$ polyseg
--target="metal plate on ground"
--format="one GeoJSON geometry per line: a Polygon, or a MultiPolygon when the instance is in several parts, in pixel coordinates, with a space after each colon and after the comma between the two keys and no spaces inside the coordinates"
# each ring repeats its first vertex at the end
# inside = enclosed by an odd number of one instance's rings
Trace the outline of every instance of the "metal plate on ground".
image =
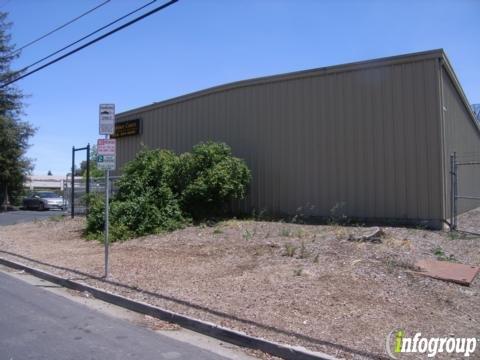
{"type": "Polygon", "coordinates": [[[480,267],[444,261],[428,260],[427,259],[417,261],[415,265],[420,269],[420,273],[426,276],[446,281],[457,283],[463,285],[470,286],[476,276],[480,271],[480,267]]]}

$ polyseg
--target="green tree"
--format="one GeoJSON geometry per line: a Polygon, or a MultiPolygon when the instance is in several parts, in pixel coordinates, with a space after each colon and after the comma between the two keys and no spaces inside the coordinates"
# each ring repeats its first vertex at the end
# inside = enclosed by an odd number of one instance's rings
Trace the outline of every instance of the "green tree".
{"type": "MultiPolygon", "coordinates": [[[[23,105],[23,93],[14,85],[4,87],[0,87],[0,202],[6,210],[10,201],[15,202],[22,190],[24,177],[33,170],[33,161],[25,156],[28,145],[28,140],[35,133],[35,129],[27,122],[21,120],[23,105]]],[[[0,11],[0,85],[6,81],[15,78],[20,73],[11,70],[11,64],[20,54],[14,52],[14,46],[10,45],[10,36],[8,32],[11,25],[7,20],[7,14],[0,11]]]]}
{"type": "MultiPolygon", "coordinates": [[[[104,171],[98,168],[97,163],[97,149],[96,145],[93,145],[90,150],[90,164],[89,168],[90,172],[90,177],[92,178],[96,178],[103,177],[104,175],[104,171]]],[[[87,162],[86,160],[82,161],[80,165],[80,169],[76,170],[75,176],[81,176],[85,178],[86,178],[86,174],[87,162]]]]}

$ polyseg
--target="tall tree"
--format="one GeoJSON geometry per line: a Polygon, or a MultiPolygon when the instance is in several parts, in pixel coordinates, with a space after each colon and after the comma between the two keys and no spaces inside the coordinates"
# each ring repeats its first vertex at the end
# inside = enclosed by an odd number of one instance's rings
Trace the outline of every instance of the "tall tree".
{"type": "Polygon", "coordinates": [[[35,133],[35,129],[27,122],[21,120],[24,96],[20,90],[14,85],[5,87],[1,87],[4,82],[16,77],[19,73],[11,70],[11,64],[19,55],[19,53],[14,53],[14,46],[10,44],[11,38],[9,32],[11,25],[7,20],[7,13],[0,12],[0,203],[6,211],[10,200],[14,200],[20,195],[23,185],[23,181],[25,176],[32,171],[33,167],[32,160],[26,157],[26,151],[29,145],[28,140],[35,133]]]}

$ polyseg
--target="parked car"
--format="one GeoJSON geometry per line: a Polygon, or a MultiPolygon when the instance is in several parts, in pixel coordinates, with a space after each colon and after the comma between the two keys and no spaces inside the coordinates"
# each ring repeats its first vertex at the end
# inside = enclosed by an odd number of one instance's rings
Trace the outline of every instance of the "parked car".
{"type": "Polygon", "coordinates": [[[42,211],[42,210],[57,209],[61,210],[65,209],[65,203],[63,197],[59,195],[54,192],[49,192],[46,191],[42,192],[35,192],[28,196],[23,199],[23,209],[34,209],[42,211]]]}

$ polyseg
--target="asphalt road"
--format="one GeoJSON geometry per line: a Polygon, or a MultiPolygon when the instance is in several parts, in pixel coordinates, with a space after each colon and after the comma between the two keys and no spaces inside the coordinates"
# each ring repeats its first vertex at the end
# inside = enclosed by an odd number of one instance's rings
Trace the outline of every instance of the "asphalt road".
{"type": "Polygon", "coordinates": [[[11,225],[19,223],[27,222],[31,222],[35,220],[40,220],[48,218],[54,216],[65,214],[65,212],[56,210],[44,211],[37,211],[20,210],[16,211],[0,212],[0,226],[5,225],[11,225]]]}
{"type": "Polygon", "coordinates": [[[22,359],[54,360],[131,359],[155,360],[160,359],[206,359],[213,360],[225,358],[210,352],[156,333],[123,320],[111,317],[65,298],[0,272],[0,360],[18,360],[22,359]]]}

